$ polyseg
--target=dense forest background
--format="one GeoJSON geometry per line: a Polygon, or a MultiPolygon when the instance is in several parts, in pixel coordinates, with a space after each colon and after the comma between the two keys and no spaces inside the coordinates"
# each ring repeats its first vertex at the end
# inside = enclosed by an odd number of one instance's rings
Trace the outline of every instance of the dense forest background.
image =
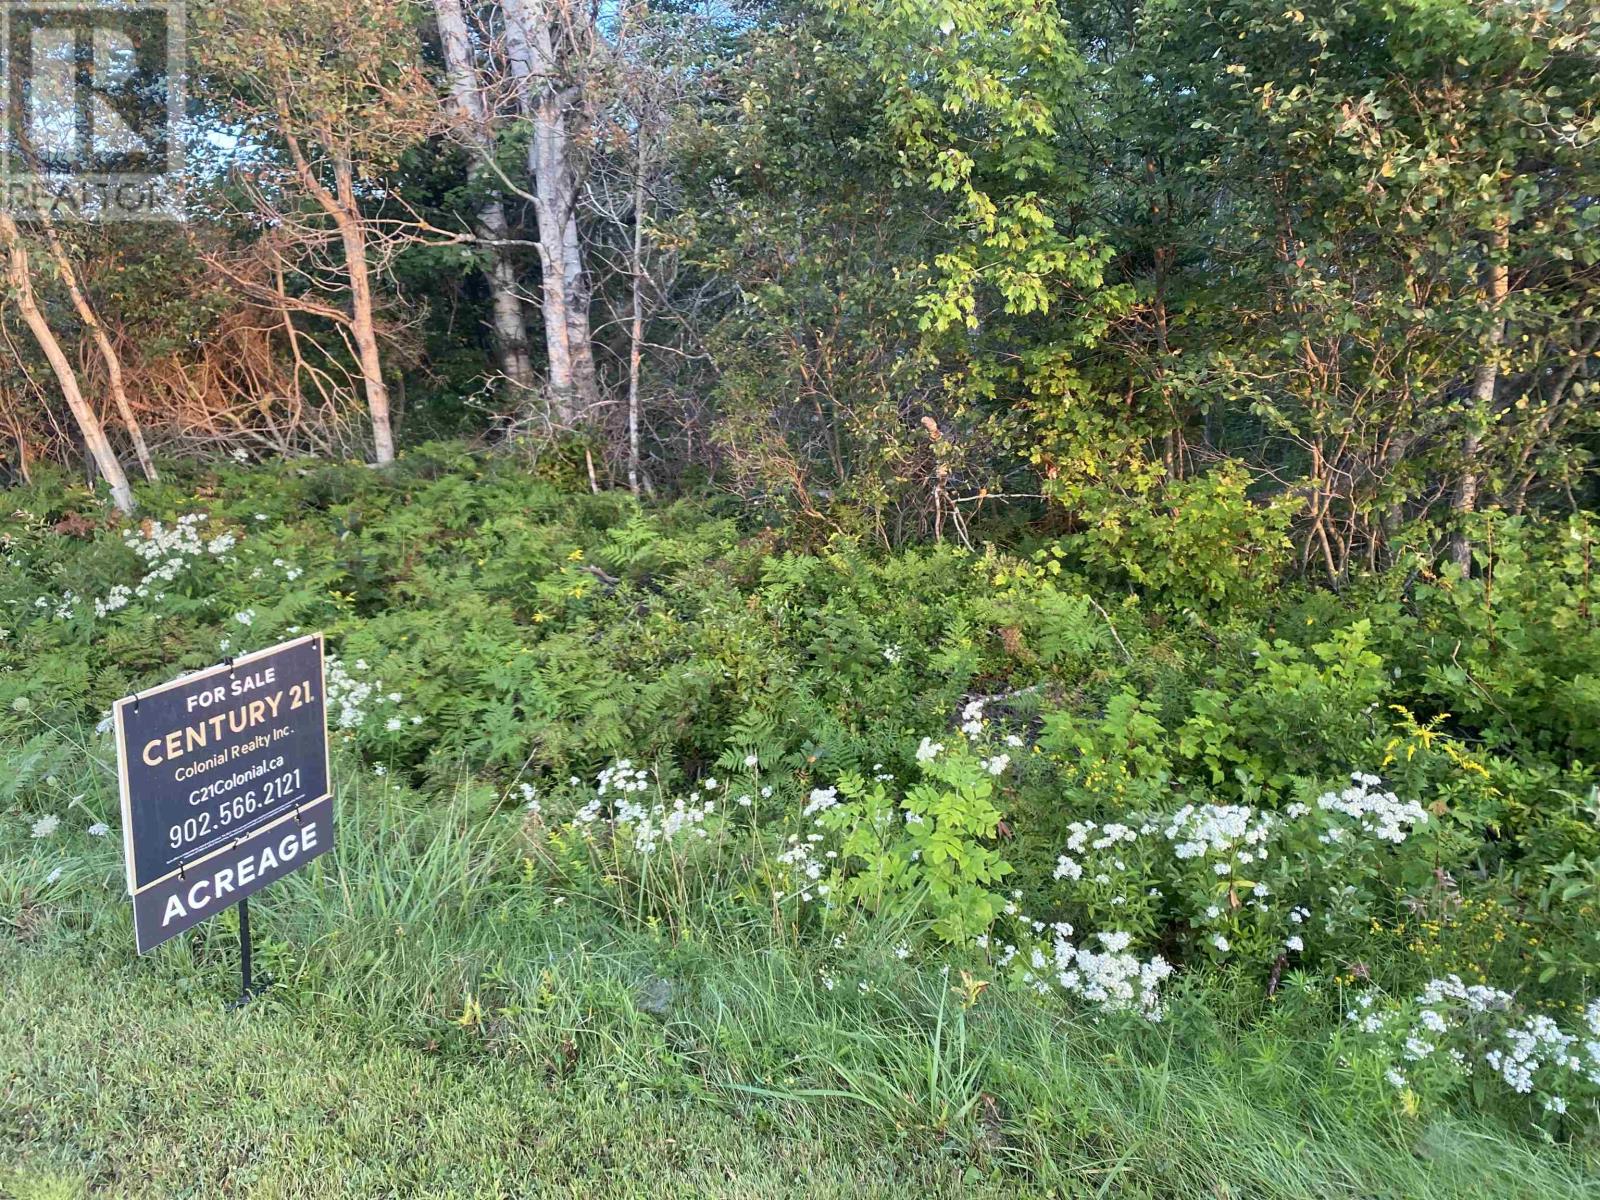
{"type": "Polygon", "coordinates": [[[182,222],[92,225],[56,219],[3,224],[13,302],[0,315],[0,479],[26,480],[45,462],[86,466],[131,507],[124,472],[154,475],[161,456],[364,456],[382,465],[409,441],[460,435],[529,455],[581,487],[734,494],[803,537],[973,541],[1006,521],[1077,533],[1084,557],[1125,568],[1148,588],[1222,597],[1288,571],[1336,584],[1408,547],[1469,563],[1479,511],[1571,510],[1591,504],[1600,282],[1600,27],[1592,9],[1555,0],[1333,0],[1283,8],[1250,2],[1033,4],[1027,0],[829,0],[819,3],[579,5],[568,0],[367,4],[364,0],[238,0],[191,14],[191,148],[182,222]]]}

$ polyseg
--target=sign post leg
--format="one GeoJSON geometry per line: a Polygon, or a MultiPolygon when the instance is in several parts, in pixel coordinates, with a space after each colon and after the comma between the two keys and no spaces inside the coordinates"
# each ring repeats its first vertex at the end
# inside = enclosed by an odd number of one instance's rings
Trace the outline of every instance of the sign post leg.
{"type": "Polygon", "coordinates": [[[252,948],[249,921],[249,913],[248,896],[239,902],[239,927],[241,962],[241,987],[240,1004],[247,1002],[252,992],[252,948]]]}
{"type": "Polygon", "coordinates": [[[241,977],[241,992],[238,1000],[228,1007],[236,1009],[242,1007],[267,987],[271,981],[269,977],[263,977],[259,988],[254,982],[252,972],[252,944],[249,920],[248,896],[238,903],[241,977]]]}

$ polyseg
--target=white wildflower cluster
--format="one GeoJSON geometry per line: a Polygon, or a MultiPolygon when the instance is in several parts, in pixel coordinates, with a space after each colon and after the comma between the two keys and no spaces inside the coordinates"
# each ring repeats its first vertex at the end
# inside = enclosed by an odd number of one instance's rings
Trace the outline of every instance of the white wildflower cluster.
{"type": "Polygon", "coordinates": [[[813,817],[837,805],[838,801],[838,794],[836,787],[812,789],[808,801],[802,811],[803,817],[813,817]]]}
{"type": "Polygon", "coordinates": [[[1160,986],[1173,972],[1172,966],[1158,954],[1145,961],[1129,952],[1133,935],[1122,931],[1102,932],[1075,945],[1072,926],[1061,922],[1052,927],[1052,945],[1049,953],[1042,947],[1033,948],[1021,980],[1046,995],[1053,985],[1106,1011],[1135,1011],[1152,1020],[1161,1019],[1160,986]]]}
{"type": "Polygon", "coordinates": [[[95,614],[97,618],[103,618],[127,606],[133,597],[133,589],[127,585],[118,584],[111,587],[104,598],[96,599],[94,603],[95,614]]]}
{"type": "Polygon", "coordinates": [[[884,645],[880,652],[885,661],[892,665],[898,664],[903,659],[903,649],[901,645],[897,644],[884,645]]]}
{"type": "Polygon", "coordinates": [[[937,757],[945,748],[942,743],[935,743],[928,737],[922,737],[915,755],[918,762],[928,762],[937,757]]]}
{"type": "MultiPolygon", "coordinates": [[[[372,712],[402,703],[403,697],[399,692],[384,693],[381,679],[368,681],[357,677],[370,670],[364,659],[358,659],[348,667],[337,654],[327,654],[325,658],[325,677],[327,708],[336,728],[344,730],[356,730],[363,726],[372,712]]],[[[386,723],[387,729],[397,729],[399,718],[391,711],[386,723]]],[[[412,723],[420,723],[420,717],[413,717],[412,723]]]]}
{"type": "Polygon", "coordinates": [[[1565,1113],[1572,1095],[1600,1096],[1600,999],[1590,1003],[1583,1014],[1583,1027],[1575,1032],[1564,1031],[1554,1018],[1542,1013],[1522,1014],[1512,993],[1484,985],[1466,985],[1457,975],[1431,980],[1409,1004],[1384,1006],[1373,992],[1361,994],[1347,1016],[1356,1029],[1403,1062],[1390,1065],[1386,1074],[1397,1088],[1410,1085],[1407,1073],[1423,1064],[1462,1079],[1481,1065],[1516,1095],[1537,1097],[1547,1112],[1565,1113]]]}
{"type": "MultiPolygon", "coordinates": [[[[777,863],[787,868],[794,879],[793,888],[804,902],[827,896],[832,888],[822,878],[826,867],[826,856],[819,856],[816,851],[824,839],[822,835],[813,833],[802,838],[798,833],[789,836],[786,849],[776,856],[777,863]]],[[[784,895],[775,892],[774,899],[781,900],[784,895]]]]}
{"type": "Polygon", "coordinates": [[[104,605],[107,613],[123,607],[134,598],[161,601],[165,595],[164,588],[175,581],[193,563],[208,558],[231,562],[231,554],[238,541],[237,535],[226,529],[207,538],[201,530],[211,520],[206,513],[191,513],[180,517],[171,525],[152,520],[124,534],[124,543],[145,563],[145,574],[127,595],[122,595],[115,586],[107,597],[97,603],[97,615],[104,615],[99,608],[104,605]]]}
{"type": "Polygon", "coordinates": [[[531,784],[527,782],[522,782],[518,785],[526,811],[536,817],[542,814],[542,805],[538,797],[537,789],[531,784]]]}
{"type": "MultiPolygon", "coordinates": [[[[208,513],[189,513],[169,524],[153,519],[123,533],[124,544],[144,563],[143,574],[136,584],[113,584],[103,596],[90,599],[95,617],[101,620],[139,600],[164,601],[167,587],[177,581],[191,565],[208,559],[236,566],[235,550],[241,541],[237,532],[225,528],[212,533],[208,513]]],[[[39,597],[35,602],[36,608],[51,610],[57,620],[69,620],[85,600],[70,589],[57,598],[39,597]]],[[[293,565],[280,557],[271,562],[291,582],[303,575],[305,569],[293,565]]],[[[248,608],[233,616],[241,625],[250,626],[256,613],[248,608]]],[[[264,578],[264,571],[258,567],[249,574],[252,579],[264,578]]]]}
{"type": "Polygon", "coordinates": [[[964,707],[961,716],[961,730],[972,738],[977,738],[982,734],[984,725],[984,716],[985,700],[979,699],[968,702],[964,707]]]}
{"type": "MultiPolygon", "coordinates": [[[[1364,832],[1397,845],[1405,841],[1410,827],[1427,823],[1427,813],[1414,801],[1401,801],[1393,792],[1381,790],[1381,779],[1369,774],[1353,773],[1351,785],[1338,792],[1328,792],[1318,798],[1317,805],[1322,811],[1343,814],[1353,819],[1364,832]]],[[[1320,838],[1325,842],[1337,842],[1343,837],[1343,829],[1333,825],[1320,838]]]]}
{"type": "Polygon", "coordinates": [[[1420,807],[1381,790],[1375,777],[1357,774],[1344,794],[1332,794],[1315,805],[1294,804],[1277,813],[1246,804],[1189,803],[1166,815],[1113,821],[1077,820],[1070,822],[1052,872],[1069,901],[1099,912],[1104,905],[1126,908],[1131,922],[1160,904],[1174,890],[1190,902],[1178,914],[1193,932],[1196,949],[1215,954],[1255,953],[1264,932],[1275,954],[1304,954],[1311,931],[1312,908],[1294,900],[1315,897],[1321,930],[1335,931],[1340,910],[1357,892],[1345,879],[1346,856],[1382,850],[1426,819],[1420,807]],[[1314,849],[1329,829],[1355,835],[1339,839],[1332,854],[1314,849]],[[1281,886],[1289,891],[1280,899],[1274,891],[1281,886]],[[1323,896],[1323,881],[1333,879],[1323,896]]]}
{"type": "Polygon", "coordinates": [[[1009,768],[1011,760],[1009,754],[1001,753],[988,758],[981,760],[981,765],[986,772],[993,776],[1000,776],[1009,768]]]}
{"type": "MultiPolygon", "coordinates": [[[[1135,842],[1141,833],[1147,834],[1153,831],[1154,826],[1146,825],[1137,830],[1125,824],[1113,822],[1102,826],[1092,821],[1075,821],[1068,824],[1067,853],[1060,855],[1053,873],[1055,879],[1080,880],[1084,874],[1083,863],[1072,855],[1083,855],[1087,850],[1104,851],[1135,842]]],[[[1127,870],[1127,862],[1113,854],[1103,865],[1122,871],[1127,870]]],[[[1104,884],[1110,882],[1110,875],[1100,871],[1093,878],[1093,882],[1104,884]]]]}
{"type": "Polygon", "coordinates": [[[1185,805],[1167,819],[1164,835],[1173,845],[1173,852],[1178,859],[1215,857],[1243,866],[1268,858],[1267,844],[1274,832],[1277,823],[1273,815],[1244,805],[1207,805],[1185,805]]]}
{"type": "Polygon", "coordinates": [[[636,768],[629,759],[620,759],[602,770],[596,778],[597,793],[602,797],[611,794],[633,794],[645,792],[650,785],[650,774],[647,768],[636,768]]]}
{"type": "Polygon", "coordinates": [[[709,835],[704,827],[706,820],[716,813],[716,800],[696,794],[688,800],[677,798],[670,805],[658,803],[647,808],[625,798],[617,803],[613,821],[619,833],[631,835],[634,850],[641,855],[652,855],[664,844],[669,845],[683,838],[707,839],[709,835]]]}
{"type": "Polygon", "coordinates": [[[81,599],[75,592],[68,588],[55,600],[43,595],[37,597],[34,604],[37,609],[50,609],[55,619],[65,621],[72,617],[81,599]]]}
{"type": "MultiPolygon", "coordinates": [[[[653,786],[653,772],[625,758],[617,760],[599,772],[595,782],[596,794],[575,811],[571,820],[586,839],[594,839],[596,827],[608,828],[618,843],[630,846],[635,853],[645,857],[678,843],[705,841],[711,836],[706,824],[719,813],[719,804],[712,794],[722,787],[718,779],[707,777],[687,796],[648,804],[635,798],[653,786]]],[[[530,812],[544,812],[531,785],[524,785],[522,790],[530,812]]],[[[581,782],[575,775],[568,780],[571,787],[581,787],[581,782]]]]}

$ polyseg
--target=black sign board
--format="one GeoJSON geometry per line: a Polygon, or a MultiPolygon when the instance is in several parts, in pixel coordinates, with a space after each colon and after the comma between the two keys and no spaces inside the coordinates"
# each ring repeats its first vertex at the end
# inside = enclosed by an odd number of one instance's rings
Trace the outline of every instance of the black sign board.
{"type": "Polygon", "coordinates": [[[128,886],[133,897],[137,947],[141,954],[305,864],[333,847],[333,817],[327,744],[322,637],[311,635],[245,656],[119,701],[114,708],[128,886]]]}

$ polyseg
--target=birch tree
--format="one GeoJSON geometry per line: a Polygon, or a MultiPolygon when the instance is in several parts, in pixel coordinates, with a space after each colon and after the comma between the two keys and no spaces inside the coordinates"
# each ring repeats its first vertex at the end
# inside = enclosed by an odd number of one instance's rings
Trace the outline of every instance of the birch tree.
{"type": "Polygon", "coordinates": [[[516,269],[506,245],[510,229],[503,195],[498,186],[488,183],[485,165],[495,152],[495,124],[491,104],[486,98],[473,39],[462,0],[432,0],[446,70],[454,132],[476,155],[473,175],[485,193],[475,215],[476,233],[483,243],[486,257],[485,276],[490,293],[494,336],[502,373],[523,394],[533,389],[535,381],[516,269]]]}
{"type": "Polygon", "coordinates": [[[294,230],[311,253],[321,252],[321,233],[331,231],[336,256],[326,274],[345,295],[339,322],[347,332],[363,384],[371,423],[375,462],[383,466],[395,458],[390,396],[384,372],[374,291],[374,272],[416,228],[404,212],[384,213],[402,207],[382,186],[381,177],[406,150],[436,127],[437,101],[417,61],[413,21],[408,4],[369,4],[361,0],[232,0],[203,14],[203,52],[234,92],[233,115],[275,158],[249,164],[262,184],[251,191],[266,222],[294,230]]]}
{"type": "Polygon", "coordinates": [[[514,83],[518,112],[529,123],[528,169],[533,182],[541,274],[542,314],[548,365],[549,417],[553,426],[571,429],[589,418],[601,403],[589,319],[589,284],[576,214],[580,187],[579,157],[572,127],[574,114],[583,98],[582,78],[596,39],[594,13],[578,0],[501,0],[505,19],[505,58],[514,83]]]}
{"type": "Polygon", "coordinates": [[[80,282],[71,255],[51,220],[41,216],[40,224],[57,271],[82,325],[92,341],[105,367],[113,402],[128,434],[142,471],[148,480],[155,482],[160,480],[142,429],[128,394],[121,357],[80,282]]]}
{"type": "Polygon", "coordinates": [[[16,221],[7,213],[0,209],[0,248],[6,255],[8,280],[14,301],[31,334],[49,363],[62,394],[78,426],[86,448],[98,471],[108,484],[115,508],[129,515],[137,508],[130,485],[96,412],[85,396],[69,359],[38,301],[34,286],[30,256],[16,221]]]}

